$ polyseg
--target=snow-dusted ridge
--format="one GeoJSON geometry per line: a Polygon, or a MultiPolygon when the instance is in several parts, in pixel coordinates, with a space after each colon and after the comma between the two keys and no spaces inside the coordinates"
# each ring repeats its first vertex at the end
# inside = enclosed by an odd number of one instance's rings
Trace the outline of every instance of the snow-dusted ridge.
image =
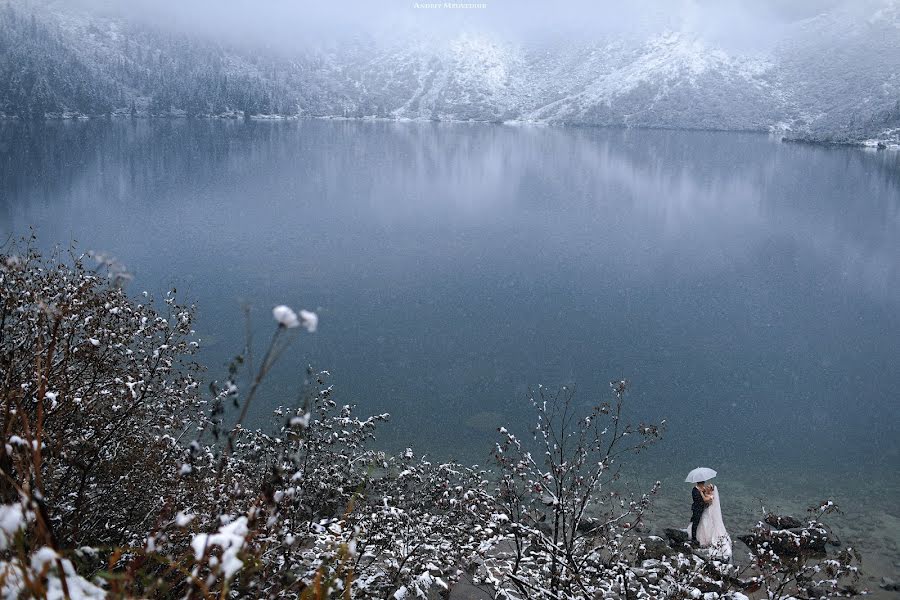
{"type": "Polygon", "coordinates": [[[896,143],[900,119],[900,11],[896,4],[878,3],[862,18],[835,10],[794,24],[771,50],[754,54],[731,53],[690,31],[671,30],[640,40],[614,38],[513,42],[486,32],[465,31],[445,36],[415,35],[388,37],[360,36],[334,47],[309,49],[289,57],[193,39],[109,19],[69,12],[63,4],[44,5],[18,0],[14,8],[0,11],[0,40],[13,53],[0,84],[0,115],[73,117],[100,114],[145,116],[312,117],[471,121],[771,131],[794,137],[836,141],[896,143]],[[31,13],[37,17],[37,29],[30,21],[31,13]]]}

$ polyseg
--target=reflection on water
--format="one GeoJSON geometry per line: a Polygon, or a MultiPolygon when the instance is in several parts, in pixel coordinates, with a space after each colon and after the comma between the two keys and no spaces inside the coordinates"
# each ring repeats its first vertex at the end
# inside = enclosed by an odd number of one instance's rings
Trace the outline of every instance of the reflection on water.
{"type": "Polygon", "coordinates": [[[897,154],[782,144],[763,136],[725,133],[532,128],[475,125],[303,121],[294,123],[140,122],[0,124],[0,233],[22,233],[33,224],[43,242],[69,242],[113,253],[136,273],[135,288],[159,291],[173,284],[200,304],[199,329],[208,341],[204,356],[214,373],[241,344],[240,300],[253,302],[260,331],[271,326],[267,308],[280,301],[321,311],[321,332],[301,339],[294,359],[276,374],[259,421],[277,404],[290,402],[306,361],[330,370],[344,401],[359,403],[363,412],[391,411],[394,421],[381,437],[388,447],[412,445],[437,454],[484,461],[497,424],[524,428],[530,419],[524,395],[531,384],[577,383],[586,403],[606,394],[609,379],[628,376],[639,416],[667,416],[671,431],[657,460],[682,469],[711,462],[721,470],[800,473],[825,467],[830,476],[857,477],[859,463],[896,483],[900,456],[896,428],[900,346],[900,167],[897,154]]]}

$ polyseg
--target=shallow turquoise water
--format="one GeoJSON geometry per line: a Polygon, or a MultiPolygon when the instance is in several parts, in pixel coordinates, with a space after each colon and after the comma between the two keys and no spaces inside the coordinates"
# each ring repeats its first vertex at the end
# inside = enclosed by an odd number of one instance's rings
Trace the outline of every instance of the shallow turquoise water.
{"type": "Polygon", "coordinates": [[[273,327],[269,308],[282,302],[320,312],[320,332],[302,337],[274,375],[254,417],[261,424],[272,407],[293,402],[307,362],[331,371],[340,399],[359,404],[361,413],[390,411],[395,418],[380,434],[381,444],[484,463],[498,424],[523,432],[532,420],[525,398],[530,385],[577,385],[584,404],[608,397],[608,380],[629,377],[635,418],[668,418],[669,434],[641,467],[644,476],[665,480],[676,499],[683,472],[701,463],[718,468],[723,479],[798,503],[865,488],[882,517],[896,523],[900,452],[897,432],[900,342],[900,157],[895,153],[787,144],[756,134],[517,127],[471,124],[331,122],[241,123],[175,121],[99,122],[0,125],[0,233],[21,234],[34,225],[42,243],[78,241],[80,248],[106,251],[122,260],[136,275],[132,290],[176,288],[198,304],[204,359],[213,375],[241,348],[241,301],[252,302],[258,341],[273,327]]]}

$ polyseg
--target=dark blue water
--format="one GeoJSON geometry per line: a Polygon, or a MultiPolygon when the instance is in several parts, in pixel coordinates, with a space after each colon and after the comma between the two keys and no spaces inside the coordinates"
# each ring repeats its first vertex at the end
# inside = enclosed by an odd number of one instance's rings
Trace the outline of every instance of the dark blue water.
{"type": "Polygon", "coordinates": [[[610,379],[628,377],[635,417],[667,417],[670,431],[657,460],[680,472],[704,462],[732,471],[775,465],[780,472],[818,472],[829,478],[875,474],[896,482],[900,465],[897,429],[900,367],[900,160],[897,153],[783,144],[760,134],[503,127],[486,125],[301,121],[288,123],[104,122],[0,125],[0,233],[23,234],[33,225],[44,245],[58,242],[113,253],[136,275],[130,290],[159,292],[171,286],[199,305],[199,332],[206,341],[202,357],[215,377],[242,344],[241,302],[251,302],[259,343],[273,328],[269,309],[278,302],[318,310],[320,332],[300,337],[255,409],[255,423],[263,423],[273,406],[292,403],[306,363],[330,370],[339,398],[366,413],[389,411],[394,421],[380,433],[381,444],[484,462],[499,424],[522,430],[533,420],[525,400],[529,385],[577,385],[583,403],[607,398],[610,379]]]}

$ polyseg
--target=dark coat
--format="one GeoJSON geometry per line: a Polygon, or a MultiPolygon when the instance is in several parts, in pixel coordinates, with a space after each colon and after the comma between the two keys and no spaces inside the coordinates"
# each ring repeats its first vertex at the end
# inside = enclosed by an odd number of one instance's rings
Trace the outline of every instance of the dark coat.
{"type": "Polygon", "coordinates": [[[695,486],[692,490],[692,512],[691,523],[695,526],[699,523],[703,513],[707,506],[703,498],[701,492],[695,486]]]}
{"type": "Polygon", "coordinates": [[[692,490],[692,501],[691,534],[690,533],[691,541],[695,542],[697,529],[703,513],[707,506],[703,499],[702,495],[698,489],[695,486],[692,490]]]}

